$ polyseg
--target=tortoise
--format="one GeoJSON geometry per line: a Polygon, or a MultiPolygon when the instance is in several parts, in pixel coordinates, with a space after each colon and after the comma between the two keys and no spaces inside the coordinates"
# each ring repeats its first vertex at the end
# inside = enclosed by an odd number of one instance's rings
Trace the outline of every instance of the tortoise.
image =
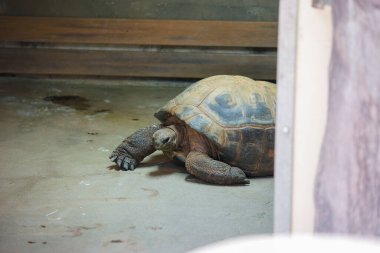
{"type": "Polygon", "coordinates": [[[203,79],[193,84],[157,111],[154,115],[162,123],[148,126],[139,130],[124,140],[112,153],[109,158],[124,170],[134,170],[144,158],[156,150],[160,150],[172,159],[179,161],[185,165],[187,172],[207,183],[224,185],[241,184],[249,184],[249,177],[266,176],[273,176],[274,158],[274,144],[276,97],[276,84],[264,81],[255,81],[247,77],[226,75],[218,75],[203,79]]]}

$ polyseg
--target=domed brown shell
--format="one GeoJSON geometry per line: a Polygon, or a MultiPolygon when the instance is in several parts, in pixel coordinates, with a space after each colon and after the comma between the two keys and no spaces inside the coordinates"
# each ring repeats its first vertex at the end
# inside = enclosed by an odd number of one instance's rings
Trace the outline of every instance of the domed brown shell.
{"type": "Polygon", "coordinates": [[[248,175],[269,175],[273,170],[275,114],[276,108],[276,85],[265,81],[256,81],[246,77],[240,76],[219,75],[203,79],[190,86],[180,94],[156,112],[155,116],[163,123],[173,114],[191,127],[207,136],[217,147],[221,160],[233,166],[237,166],[244,170],[248,175]]]}

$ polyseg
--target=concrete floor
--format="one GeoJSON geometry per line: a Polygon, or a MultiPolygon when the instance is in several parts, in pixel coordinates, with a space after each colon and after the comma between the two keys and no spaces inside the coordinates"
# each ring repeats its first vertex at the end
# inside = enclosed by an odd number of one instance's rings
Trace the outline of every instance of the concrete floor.
{"type": "Polygon", "coordinates": [[[150,87],[93,85],[41,80],[2,78],[0,82],[0,215],[0,252],[185,252],[203,245],[233,237],[250,234],[271,233],[273,221],[273,178],[252,179],[250,186],[217,186],[204,184],[187,175],[184,169],[172,163],[157,152],[146,159],[140,168],[132,172],[117,171],[108,158],[109,153],[125,137],[139,128],[155,122],[152,112],[184,89],[177,87],[150,87]],[[51,96],[76,96],[64,101],[51,96]]]}

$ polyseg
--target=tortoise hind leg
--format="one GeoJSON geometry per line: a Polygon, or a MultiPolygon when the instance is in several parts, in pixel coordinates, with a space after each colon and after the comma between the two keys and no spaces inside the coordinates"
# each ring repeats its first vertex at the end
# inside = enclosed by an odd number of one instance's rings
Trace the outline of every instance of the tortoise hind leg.
{"type": "Polygon", "coordinates": [[[247,178],[244,172],[240,168],[234,167],[220,161],[215,160],[211,158],[207,155],[203,153],[195,151],[191,151],[188,155],[186,159],[186,168],[189,173],[209,183],[224,185],[241,184],[249,184],[250,181],[247,178]]]}

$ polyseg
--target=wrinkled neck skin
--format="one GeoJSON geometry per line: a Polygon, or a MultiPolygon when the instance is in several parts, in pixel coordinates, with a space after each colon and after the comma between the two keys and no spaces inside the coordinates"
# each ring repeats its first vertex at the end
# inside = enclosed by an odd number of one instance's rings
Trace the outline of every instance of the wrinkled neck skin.
{"type": "Polygon", "coordinates": [[[190,151],[196,151],[204,153],[208,155],[213,158],[218,159],[218,152],[214,146],[206,136],[200,133],[188,126],[184,124],[173,124],[165,127],[169,128],[175,132],[177,136],[177,145],[173,150],[163,151],[165,155],[166,155],[172,159],[177,160],[184,163],[186,160],[186,158],[190,151]]]}

